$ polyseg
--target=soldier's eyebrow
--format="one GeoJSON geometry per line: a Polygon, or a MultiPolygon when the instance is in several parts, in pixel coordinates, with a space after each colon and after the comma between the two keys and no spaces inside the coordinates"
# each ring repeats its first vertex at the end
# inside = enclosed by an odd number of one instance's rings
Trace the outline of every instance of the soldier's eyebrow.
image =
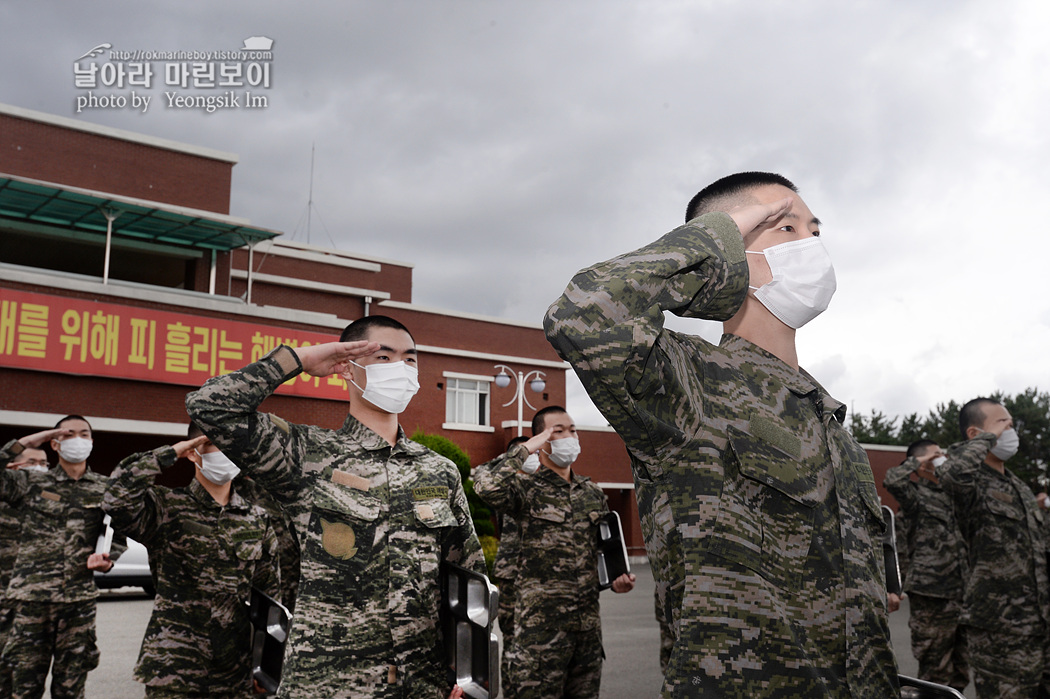
{"type": "MultiPolygon", "coordinates": [[[[401,351],[392,347],[381,344],[377,352],[397,352],[401,351]]],[[[417,350],[414,347],[403,351],[404,354],[418,354],[417,350]]]]}
{"type": "MultiPolygon", "coordinates": [[[[784,214],[783,218],[788,219],[794,220],[798,220],[799,218],[798,214],[791,212],[784,214]]],[[[809,223],[820,227],[822,223],[819,218],[814,216],[809,223]]]]}

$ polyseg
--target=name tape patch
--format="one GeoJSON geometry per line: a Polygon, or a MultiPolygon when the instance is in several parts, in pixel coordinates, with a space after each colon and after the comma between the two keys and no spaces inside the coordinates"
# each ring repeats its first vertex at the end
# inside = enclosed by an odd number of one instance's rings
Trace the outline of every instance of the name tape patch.
{"type": "Polygon", "coordinates": [[[412,492],[414,500],[447,499],[449,492],[448,486],[431,486],[427,487],[414,488],[412,492]]]}

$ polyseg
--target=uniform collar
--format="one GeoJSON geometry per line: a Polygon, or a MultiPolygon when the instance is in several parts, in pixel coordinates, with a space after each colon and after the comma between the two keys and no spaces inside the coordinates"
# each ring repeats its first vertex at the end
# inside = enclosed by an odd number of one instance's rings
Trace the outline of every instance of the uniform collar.
{"type": "Polygon", "coordinates": [[[755,368],[763,372],[771,379],[785,386],[799,397],[811,395],[821,414],[831,415],[840,423],[845,422],[846,412],[845,404],[831,397],[814,377],[804,369],[795,370],[777,357],[754,343],[735,335],[726,333],[722,336],[719,346],[735,356],[744,353],[753,355],[751,361],[755,368]]]}
{"type": "Polygon", "coordinates": [[[237,510],[244,510],[248,509],[248,502],[238,493],[237,482],[236,478],[230,492],[230,501],[225,505],[221,505],[216,501],[202,484],[195,477],[190,482],[189,489],[191,496],[199,502],[207,506],[218,508],[227,508],[237,510]]]}
{"type": "Polygon", "coordinates": [[[566,483],[570,486],[578,486],[586,482],[592,480],[588,477],[579,475],[575,470],[570,470],[570,480],[566,481],[551,469],[541,465],[540,470],[536,473],[534,477],[541,477],[553,483],[559,484],[566,483]]]}
{"type": "Polygon", "coordinates": [[[78,479],[72,479],[61,466],[60,464],[57,464],[49,469],[48,473],[53,473],[56,481],[66,481],[77,482],[88,481],[95,482],[100,481],[104,478],[91,470],[90,466],[87,467],[83,475],[78,479]]]}
{"type": "MultiPolygon", "coordinates": [[[[348,414],[346,419],[339,431],[361,444],[366,450],[375,451],[391,448],[389,443],[354,417],[348,414]]],[[[418,455],[426,452],[426,447],[407,438],[403,429],[399,423],[396,443],[391,450],[406,452],[411,455],[418,455]]]]}

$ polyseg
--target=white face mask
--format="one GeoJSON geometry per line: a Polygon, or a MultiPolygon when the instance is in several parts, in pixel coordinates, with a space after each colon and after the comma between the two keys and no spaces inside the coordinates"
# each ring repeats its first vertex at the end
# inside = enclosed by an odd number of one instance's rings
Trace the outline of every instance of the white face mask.
{"type": "Polygon", "coordinates": [[[59,442],[57,451],[62,458],[67,462],[71,464],[77,464],[86,461],[92,450],[93,444],[92,440],[80,437],[71,437],[59,442]]]}
{"type": "Polygon", "coordinates": [[[419,388],[417,368],[404,362],[380,363],[363,366],[351,361],[353,365],[366,369],[366,387],[363,389],[351,380],[352,384],[362,391],[362,397],[388,413],[398,414],[404,411],[419,388]]]}
{"type": "Polygon", "coordinates": [[[22,466],[17,469],[23,471],[36,472],[47,472],[48,470],[47,466],[35,465],[31,465],[29,466],[22,466]]]}
{"type": "Polygon", "coordinates": [[[548,455],[553,463],[562,468],[566,468],[572,465],[579,455],[581,450],[578,438],[572,437],[568,437],[549,441],[550,451],[548,455]]]}
{"type": "Polygon", "coordinates": [[[933,459],[931,463],[934,468],[939,468],[948,461],[945,456],[938,456],[933,459]]]}
{"type": "Polygon", "coordinates": [[[994,446],[990,449],[991,453],[999,459],[1005,462],[1015,455],[1019,448],[1019,437],[1014,428],[1009,428],[1002,433],[994,446]]]}
{"type": "Polygon", "coordinates": [[[765,306],[772,314],[791,328],[800,328],[821,313],[827,308],[836,289],[836,279],[831,259],[819,238],[814,237],[771,246],[763,251],[745,251],[750,254],[765,254],[773,279],[760,287],[748,287],[755,290],[755,298],[765,306]]]}
{"type": "Polygon", "coordinates": [[[202,462],[198,467],[205,478],[216,485],[223,485],[231,481],[240,473],[240,469],[227,457],[220,451],[203,453],[195,449],[196,453],[201,457],[202,462]]]}
{"type": "Polygon", "coordinates": [[[522,471],[527,474],[533,474],[538,470],[541,464],[539,458],[538,453],[533,453],[526,458],[521,467],[522,471]]]}

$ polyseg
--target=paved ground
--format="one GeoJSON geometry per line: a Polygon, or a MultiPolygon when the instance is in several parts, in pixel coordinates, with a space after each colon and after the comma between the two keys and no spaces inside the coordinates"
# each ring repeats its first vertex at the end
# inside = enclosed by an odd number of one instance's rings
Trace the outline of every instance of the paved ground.
{"type": "MultiPolygon", "coordinates": [[[[659,635],[654,616],[652,575],[647,565],[638,565],[633,567],[638,579],[635,590],[628,594],[620,595],[607,591],[601,594],[604,642],[607,659],[603,674],[601,699],[644,699],[658,696],[661,682],[658,658],[659,635]]],[[[98,606],[98,634],[102,657],[100,667],[88,676],[87,696],[92,699],[141,699],[144,690],[131,676],[141,640],[153,603],[138,590],[128,589],[103,594],[98,606]]],[[[908,610],[906,599],[901,610],[891,615],[891,631],[901,673],[915,675],[916,665],[910,654],[910,634],[907,627],[908,610]]],[[[967,697],[975,697],[972,685],[966,692],[967,697]]]]}

